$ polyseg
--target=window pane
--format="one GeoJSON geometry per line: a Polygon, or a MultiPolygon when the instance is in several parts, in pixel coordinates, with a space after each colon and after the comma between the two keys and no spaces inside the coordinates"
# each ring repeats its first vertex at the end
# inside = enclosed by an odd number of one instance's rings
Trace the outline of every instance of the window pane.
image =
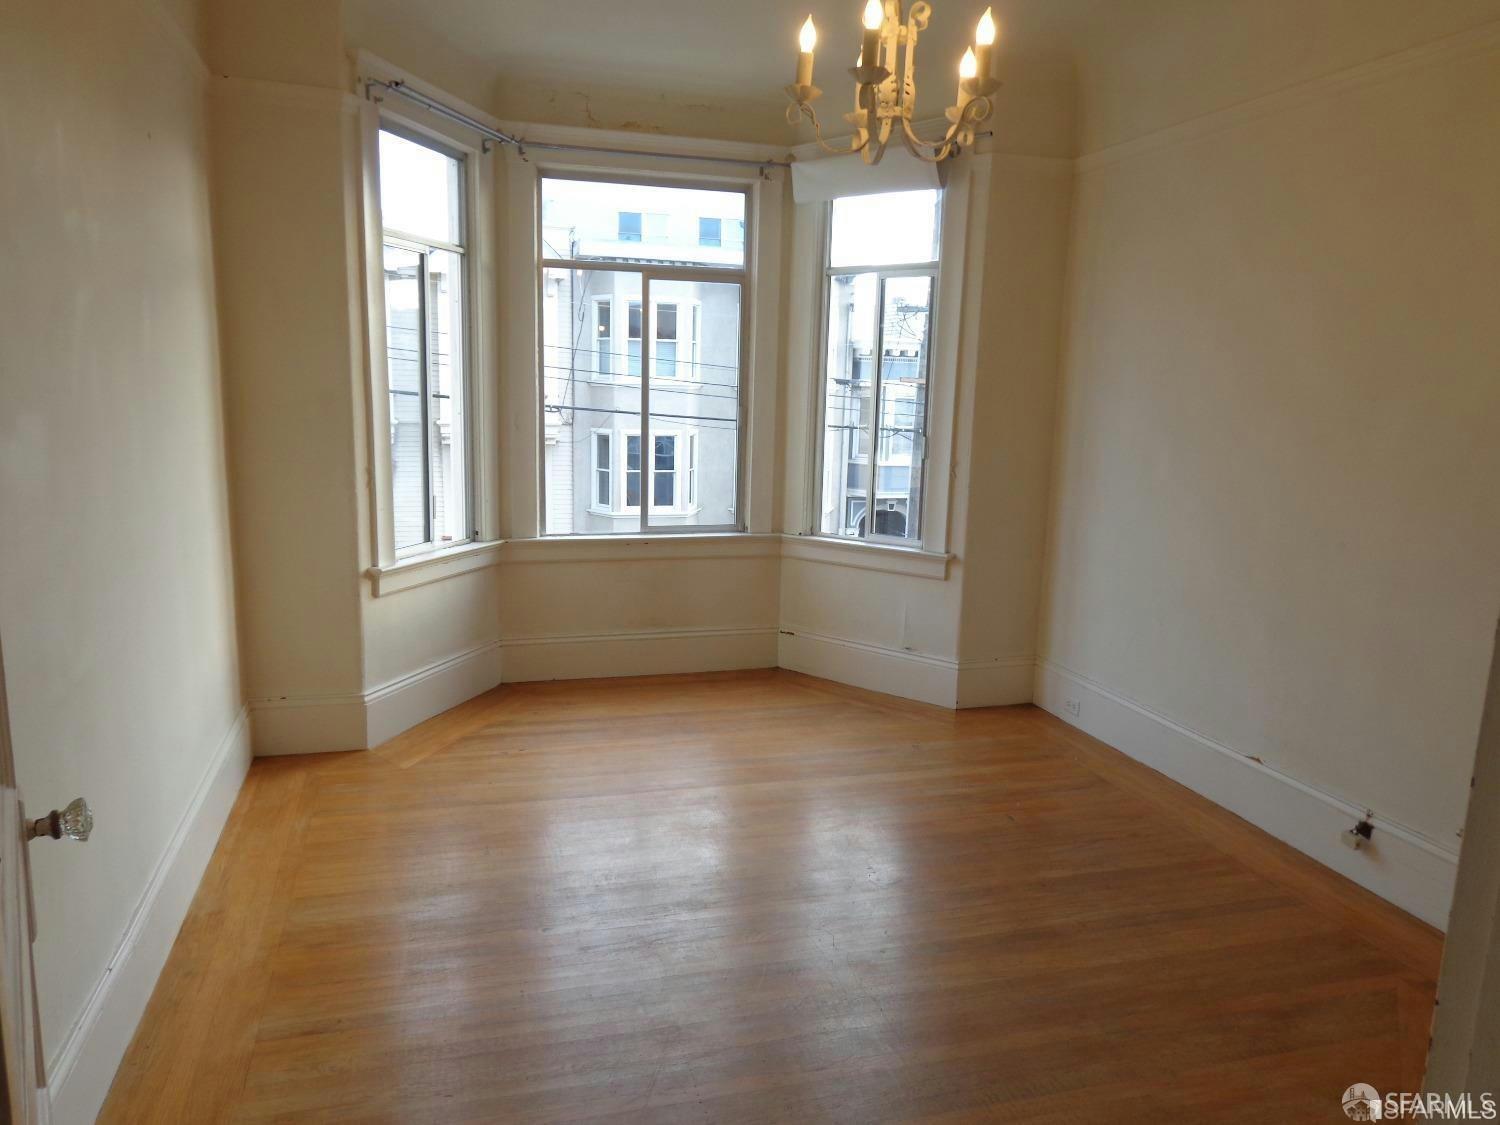
{"type": "Polygon", "coordinates": [[[742,192],[681,188],[549,178],[541,181],[543,255],[554,259],[639,261],[645,256],[658,263],[744,267],[743,235],[734,246],[704,245],[700,239],[701,222],[737,223],[743,231],[746,195],[742,192]]]}
{"type": "Polygon", "coordinates": [[[638,434],[627,437],[626,472],[626,505],[630,507],[639,507],[641,490],[641,440],[638,434]]]}
{"type": "Polygon", "coordinates": [[[868,490],[870,444],[869,423],[873,413],[873,391],[877,342],[876,308],[879,290],[878,277],[872,273],[833,276],[830,280],[822,461],[822,478],[819,530],[824,534],[860,537],[868,490]],[[857,507],[849,502],[854,499],[861,501],[857,507]]]}
{"type": "Polygon", "coordinates": [[[699,245],[716,247],[722,244],[722,236],[723,220],[715,218],[699,218],[699,245]]]}
{"type": "Polygon", "coordinates": [[[833,202],[829,265],[834,268],[926,263],[938,260],[938,243],[940,194],[936,189],[839,198],[833,202]]]}
{"type": "Polygon", "coordinates": [[[611,435],[603,433],[595,434],[595,503],[598,507],[607,508],[611,505],[611,480],[612,472],[611,449],[611,435]]]}
{"type": "Polygon", "coordinates": [[[462,160],[382,129],[379,140],[381,210],[384,229],[418,237],[462,245],[462,160]]]}
{"type": "Polygon", "coordinates": [[[384,263],[390,444],[393,497],[394,542],[398,549],[421,544],[427,540],[427,482],[423,451],[423,365],[421,256],[413,251],[388,245],[384,249],[384,263]]]}
{"type": "Polygon", "coordinates": [[[881,324],[880,405],[878,415],[876,498],[873,533],[908,539],[919,538],[921,472],[925,418],[932,277],[893,277],[885,280],[881,324]]]}
{"type": "Polygon", "coordinates": [[[738,472],[741,286],[732,282],[653,281],[650,289],[655,316],[652,368],[649,380],[650,426],[654,446],[651,527],[734,526],[738,523],[736,496],[738,472]],[[671,435],[669,449],[654,439],[671,435]]]}
{"type": "Polygon", "coordinates": [[[653,491],[653,504],[659,507],[674,507],[676,502],[677,469],[676,458],[676,435],[654,436],[653,491]]]}
{"type": "Polygon", "coordinates": [[[621,335],[610,340],[599,340],[606,317],[616,332],[640,327],[641,275],[598,270],[546,269],[542,283],[545,531],[549,534],[639,534],[640,512],[626,512],[626,506],[639,508],[640,486],[639,449],[635,454],[635,472],[617,487],[608,485],[595,461],[603,438],[640,430],[640,382],[623,378],[627,361],[623,349],[630,346],[638,372],[640,340],[628,341],[621,335]]]}

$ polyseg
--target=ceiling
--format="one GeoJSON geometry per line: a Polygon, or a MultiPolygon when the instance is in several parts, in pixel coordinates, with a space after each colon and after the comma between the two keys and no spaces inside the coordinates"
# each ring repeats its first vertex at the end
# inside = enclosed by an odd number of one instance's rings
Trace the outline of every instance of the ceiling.
{"type": "MultiPolygon", "coordinates": [[[[861,0],[549,0],[524,6],[515,0],[342,0],[347,40],[505,118],[769,142],[808,139],[785,126],[783,86],[794,78],[797,30],[810,11],[819,29],[817,81],[838,114],[848,105],[852,84],[844,74],[858,50],[861,0]]],[[[1500,0],[1062,0],[993,0],[1001,27],[999,75],[1006,83],[992,126],[1016,145],[1010,151],[1047,156],[1087,152],[1499,19],[1500,0]]],[[[932,0],[933,14],[918,51],[919,112],[934,115],[953,93],[957,63],[987,0],[932,0]]]]}
{"type": "MultiPolygon", "coordinates": [[[[533,7],[493,0],[344,0],[352,41],[379,51],[381,43],[418,46],[424,54],[451,53],[505,81],[631,89],[671,89],[686,96],[780,101],[780,86],[793,78],[797,30],[810,12],[819,28],[819,85],[833,86],[832,73],[842,74],[858,51],[861,0],[652,0],[648,3],[623,3],[600,0],[549,0],[533,7]]],[[[1067,66],[1073,34],[1090,13],[1110,0],[994,0],[1006,61],[1067,66]]],[[[918,74],[954,73],[986,0],[937,0],[918,55],[918,74]]]]}

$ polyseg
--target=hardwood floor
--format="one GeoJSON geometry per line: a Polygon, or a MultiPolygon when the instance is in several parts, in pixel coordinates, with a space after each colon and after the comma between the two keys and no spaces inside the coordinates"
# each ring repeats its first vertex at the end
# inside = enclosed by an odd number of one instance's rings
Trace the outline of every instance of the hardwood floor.
{"type": "Polygon", "coordinates": [[[256,762],[105,1107],[103,1121],[658,1122],[1340,1122],[1339,1094],[1356,1080],[1387,1090],[1419,1087],[1441,944],[1440,935],[1210,804],[1032,707],[950,713],[780,672],[506,686],[370,752],[256,762]]]}

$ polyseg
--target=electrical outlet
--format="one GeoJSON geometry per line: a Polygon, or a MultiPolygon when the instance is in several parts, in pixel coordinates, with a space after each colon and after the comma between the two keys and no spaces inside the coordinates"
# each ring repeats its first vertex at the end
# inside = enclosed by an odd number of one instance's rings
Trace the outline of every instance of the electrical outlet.
{"type": "Polygon", "coordinates": [[[1081,701],[1075,698],[1069,698],[1064,701],[1064,708],[1065,712],[1075,717],[1081,717],[1081,701]]]}

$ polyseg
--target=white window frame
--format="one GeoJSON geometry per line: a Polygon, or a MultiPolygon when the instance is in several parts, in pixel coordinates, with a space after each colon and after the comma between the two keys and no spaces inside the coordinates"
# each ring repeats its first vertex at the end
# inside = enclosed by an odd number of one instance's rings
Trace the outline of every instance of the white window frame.
{"type": "Polygon", "coordinates": [[[686,448],[687,464],[686,506],[689,511],[698,511],[698,457],[699,435],[697,431],[690,431],[687,436],[687,444],[686,448]]]}
{"type": "MultiPolygon", "coordinates": [[[[675,361],[677,374],[657,376],[679,382],[699,381],[699,358],[701,351],[702,301],[672,297],[665,299],[653,299],[650,322],[654,330],[651,339],[651,358],[653,369],[656,362],[656,350],[660,342],[658,325],[660,309],[664,304],[676,308],[679,351],[675,361]],[[681,347],[684,322],[688,328],[691,343],[685,360],[681,347]],[[683,376],[684,363],[689,374],[683,376]]],[[[628,346],[641,339],[630,335],[630,317],[632,310],[643,307],[639,299],[626,299],[623,303],[625,307],[625,350],[619,353],[627,370],[612,376],[614,382],[638,381],[642,376],[628,372],[631,357],[628,346]]],[[[593,298],[595,305],[610,302],[613,298],[609,296],[593,298]]],[[[642,329],[644,333],[646,321],[643,316],[642,329]]],[[[612,337],[615,322],[612,318],[611,329],[612,337]]],[[[597,325],[597,311],[594,320],[597,325]]]]}
{"type": "MultiPolygon", "coordinates": [[[[494,236],[491,219],[493,170],[487,147],[475,136],[419,109],[362,101],[359,112],[363,193],[363,257],[366,291],[367,376],[370,392],[366,438],[370,467],[369,572],[376,595],[411,588],[403,572],[422,570],[423,581],[463,572],[490,556],[499,545],[498,491],[493,474],[498,463],[498,433],[489,420],[494,408],[492,335],[485,312],[489,305],[494,236]],[[394,232],[385,231],[380,204],[379,147],[382,128],[462,160],[461,243],[437,247],[461,250],[464,287],[463,339],[466,358],[464,381],[466,537],[452,542],[428,541],[397,550],[395,545],[384,283],[383,248],[394,232]],[[453,568],[439,561],[449,555],[464,562],[453,568]]],[[[437,246],[431,239],[406,240],[437,246]]]]}
{"type": "MultiPolygon", "coordinates": [[[[821,280],[815,344],[818,349],[814,383],[814,418],[812,432],[810,526],[808,534],[847,543],[861,543],[923,551],[927,542],[930,468],[929,457],[933,401],[932,386],[936,371],[935,355],[940,312],[939,305],[947,246],[947,217],[951,202],[948,189],[939,189],[935,237],[939,257],[929,262],[878,266],[833,266],[830,262],[833,202],[822,203],[820,251],[821,280]],[[876,280],[875,310],[877,323],[868,425],[869,453],[852,459],[866,467],[864,535],[848,535],[823,531],[819,520],[822,507],[821,487],[825,468],[824,422],[827,404],[829,308],[834,277],[874,276],[876,280]],[[874,516],[879,497],[880,440],[876,432],[879,426],[884,363],[883,316],[886,283],[893,278],[929,277],[931,300],[927,321],[926,376],[928,395],[920,432],[922,456],[911,463],[911,471],[920,475],[916,536],[877,535],[874,516]]],[[[839,514],[842,521],[848,508],[847,492],[839,514]]],[[[841,474],[847,474],[847,466],[841,466],[841,474]]]]}
{"type": "MultiPolygon", "coordinates": [[[[571,270],[580,268],[627,273],[641,277],[640,307],[651,315],[643,318],[642,374],[615,377],[641,383],[642,493],[649,498],[654,465],[648,393],[655,362],[656,299],[651,295],[652,282],[683,281],[739,285],[740,294],[738,417],[734,496],[729,507],[738,522],[723,525],[651,524],[650,514],[684,515],[693,510],[683,505],[667,508],[623,505],[625,440],[620,442],[621,514],[640,514],[639,534],[652,537],[688,534],[736,533],[748,531],[744,515],[750,480],[747,451],[753,412],[750,377],[754,330],[752,310],[761,292],[751,249],[755,235],[757,192],[753,182],[741,178],[719,180],[697,177],[644,176],[625,172],[546,166],[535,170],[532,244],[537,247],[533,294],[540,314],[544,282],[548,269],[571,270]],[[541,226],[541,192],[545,179],[565,179],[738,193],[745,197],[745,254],[742,266],[663,265],[631,261],[618,262],[547,257],[541,226]],[[644,339],[651,339],[652,347],[644,347],[644,339]]],[[[535,346],[537,450],[545,449],[542,332],[538,326],[535,346]]],[[[537,457],[538,531],[546,538],[546,474],[544,458],[537,457]]],[[[681,305],[698,303],[674,298],[666,303],[681,305]]],[[[627,368],[629,326],[626,301],[627,368]]],[[[577,538],[574,533],[560,533],[556,538],[577,538]]],[[[680,480],[674,495],[683,496],[680,480]]],[[[661,433],[680,433],[676,426],[661,433]]],[[[622,436],[638,431],[616,430],[622,436]]],[[[698,344],[694,339],[694,369],[698,344]]]]}
{"type": "Polygon", "coordinates": [[[596,296],[591,299],[593,311],[592,319],[594,342],[594,373],[605,377],[605,381],[611,381],[620,377],[613,371],[615,326],[617,321],[614,295],[609,294],[596,296]],[[604,307],[609,307],[610,323],[610,330],[607,337],[601,337],[598,331],[600,315],[600,310],[604,307]],[[610,370],[605,370],[600,364],[603,357],[610,359],[610,370]],[[601,348],[600,344],[606,344],[608,347],[601,348]]]}

